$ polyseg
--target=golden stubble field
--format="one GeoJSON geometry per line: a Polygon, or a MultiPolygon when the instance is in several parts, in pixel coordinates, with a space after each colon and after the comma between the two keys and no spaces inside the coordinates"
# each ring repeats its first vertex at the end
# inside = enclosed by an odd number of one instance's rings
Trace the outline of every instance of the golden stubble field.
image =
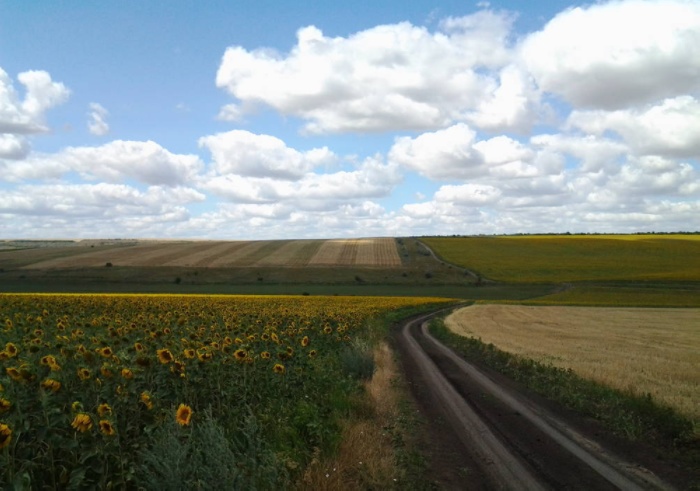
{"type": "Polygon", "coordinates": [[[458,310],[446,319],[446,326],[457,334],[479,338],[505,351],[573,370],[580,376],[602,382],[610,386],[643,394],[649,393],[656,399],[675,408],[696,421],[700,420],[700,309],[628,308],[612,308],[548,306],[494,305],[475,305],[458,310]]]}
{"type": "Polygon", "coordinates": [[[27,269],[58,269],[104,267],[108,262],[115,266],[150,267],[261,267],[353,266],[393,268],[402,266],[394,238],[366,238],[361,239],[245,241],[144,241],[128,245],[94,250],[76,247],[67,247],[58,254],[52,250],[53,257],[45,258],[45,251],[29,250],[11,252],[20,258],[25,254],[27,269]]]}

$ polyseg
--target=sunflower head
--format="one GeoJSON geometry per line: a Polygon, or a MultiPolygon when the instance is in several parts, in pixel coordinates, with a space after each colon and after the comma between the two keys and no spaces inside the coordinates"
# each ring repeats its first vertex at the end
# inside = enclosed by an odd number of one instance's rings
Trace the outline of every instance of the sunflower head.
{"type": "Polygon", "coordinates": [[[41,387],[45,390],[55,393],[61,388],[61,384],[59,381],[52,379],[48,378],[41,382],[41,387]]]}
{"type": "Polygon", "coordinates": [[[10,358],[13,357],[17,356],[19,352],[19,350],[15,344],[11,342],[8,342],[5,347],[4,351],[8,354],[10,358]]]}
{"type": "Polygon", "coordinates": [[[10,401],[6,399],[2,398],[0,398],[0,414],[9,411],[12,405],[10,401]]]}
{"type": "Polygon", "coordinates": [[[175,359],[174,358],[171,352],[167,349],[160,349],[158,350],[157,351],[157,355],[158,359],[161,364],[167,364],[173,361],[175,359]]]}
{"type": "Polygon", "coordinates": [[[103,418],[107,415],[111,415],[112,413],[112,408],[107,403],[103,403],[99,405],[98,404],[97,411],[98,415],[102,418],[103,418]]]}
{"type": "Polygon", "coordinates": [[[99,354],[103,357],[108,358],[112,356],[113,354],[113,349],[112,351],[111,347],[104,347],[99,350],[99,354]]]}
{"type": "Polygon", "coordinates": [[[129,380],[133,379],[134,375],[134,374],[132,370],[127,368],[123,368],[121,371],[121,375],[124,379],[129,380]]]}
{"type": "Polygon", "coordinates": [[[153,409],[154,405],[151,395],[147,392],[145,391],[141,393],[140,398],[141,401],[146,407],[149,410],[153,409]]]}
{"type": "Polygon", "coordinates": [[[101,433],[106,436],[113,436],[117,433],[114,427],[110,421],[103,419],[98,422],[100,430],[101,433]]]}
{"type": "Polygon", "coordinates": [[[276,363],[273,367],[273,372],[279,374],[284,374],[285,372],[285,366],[279,363],[276,363]]]}
{"type": "Polygon", "coordinates": [[[88,414],[84,413],[78,413],[74,418],[71,425],[74,429],[82,433],[84,433],[92,429],[93,425],[92,419],[88,414]]]}
{"type": "Polygon", "coordinates": [[[176,412],[176,422],[182,426],[186,426],[190,424],[193,412],[190,406],[183,403],[181,403],[178,408],[176,412]]]}
{"type": "Polygon", "coordinates": [[[84,381],[90,379],[91,375],[91,373],[89,369],[85,368],[79,368],[77,372],[79,378],[84,381]]]}
{"type": "Polygon", "coordinates": [[[309,337],[308,336],[304,336],[301,340],[301,346],[303,347],[307,347],[310,343],[309,337]]]}
{"type": "Polygon", "coordinates": [[[9,426],[3,423],[0,423],[0,449],[7,447],[11,443],[12,437],[12,431],[9,426]]]}
{"type": "Polygon", "coordinates": [[[245,360],[247,356],[247,352],[245,350],[241,349],[237,349],[234,353],[234,357],[237,361],[241,361],[245,360]]]}

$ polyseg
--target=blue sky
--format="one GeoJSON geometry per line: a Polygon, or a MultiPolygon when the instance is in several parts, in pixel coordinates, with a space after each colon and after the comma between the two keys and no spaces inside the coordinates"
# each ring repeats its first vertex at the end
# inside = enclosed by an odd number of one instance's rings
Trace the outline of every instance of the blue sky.
{"type": "Polygon", "coordinates": [[[544,232],[618,232],[700,230],[700,3],[680,0],[628,0],[590,4],[563,2],[396,2],[170,1],[30,2],[6,0],[0,8],[0,238],[161,237],[243,239],[544,232]]]}

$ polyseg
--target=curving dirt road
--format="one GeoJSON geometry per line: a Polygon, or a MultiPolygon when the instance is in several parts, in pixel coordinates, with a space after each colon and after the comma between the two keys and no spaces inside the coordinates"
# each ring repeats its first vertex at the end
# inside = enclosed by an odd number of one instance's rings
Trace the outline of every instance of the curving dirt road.
{"type": "Polygon", "coordinates": [[[397,333],[395,340],[409,384],[420,407],[430,422],[431,437],[425,441],[426,452],[432,455],[431,469],[435,481],[446,489],[493,489],[516,490],[574,489],[597,490],[615,489],[636,490],[674,488],[640,465],[621,459],[548,408],[548,403],[533,396],[527,396],[512,383],[496,374],[489,374],[462,359],[430,335],[427,328],[428,321],[435,313],[406,322],[397,333]]]}

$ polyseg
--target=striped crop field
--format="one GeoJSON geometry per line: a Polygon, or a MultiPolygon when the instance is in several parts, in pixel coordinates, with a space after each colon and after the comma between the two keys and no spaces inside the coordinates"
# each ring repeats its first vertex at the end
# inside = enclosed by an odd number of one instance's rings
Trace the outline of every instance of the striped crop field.
{"type": "Polygon", "coordinates": [[[103,247],[95,249],[71,246],[53,248],[49,251],[39,251],[32,249],[4,251],[0,260],[13,261],[28,269],[63,269],[104,267],[108,262],[115,266],[144,267],[188,267],[211,268],[262,267],[334,267],[339,266],[397,268],[402,265],[394,238],[367,238],[362,239],[306,240],[230,241],[144,241],[119,246],[103,247]]]}
{"type": "Polygon", "coordinates": [[[428,238],[420,239],[444,260],[467,268],[493,280],[519,282],[614,281],[700,281],[700,235],[679,235],[570,235],[428,238]]]}

